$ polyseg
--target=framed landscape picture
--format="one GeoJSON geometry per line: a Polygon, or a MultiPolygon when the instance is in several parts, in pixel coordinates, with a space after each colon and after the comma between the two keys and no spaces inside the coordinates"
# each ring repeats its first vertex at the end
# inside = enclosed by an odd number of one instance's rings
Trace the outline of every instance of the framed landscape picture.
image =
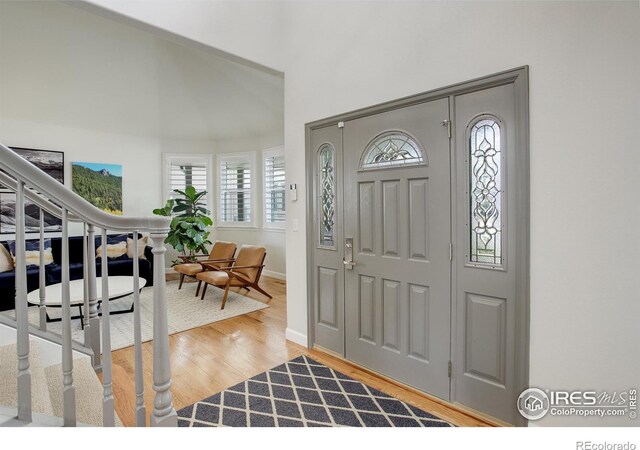
{"type": "Polygon", "coordinates": [[[81,162],[72,162],[72,190],[95,206],[109,213],[117,215],[122,215],[122,165],[114,164],[91,163],[81,162]]]}
{"type": "MultiPolygon", "coordinates": [[[[64,153],[56,151],[11,147],[13,151],[42,170],[57,181],[64,184],[64,153]]],[[[0,185],[0,234],[15,234],[15,211],[16,197],[15,193],[4,186],[0,185]]],[[[39,232],[39,221],[40,211],[37,206],[26,200],[25,203],[25,232],[30,233],[39,232]]],[[[61,232],[61,220],[45,212],[44,219],[44,232],[61,232]]]]}

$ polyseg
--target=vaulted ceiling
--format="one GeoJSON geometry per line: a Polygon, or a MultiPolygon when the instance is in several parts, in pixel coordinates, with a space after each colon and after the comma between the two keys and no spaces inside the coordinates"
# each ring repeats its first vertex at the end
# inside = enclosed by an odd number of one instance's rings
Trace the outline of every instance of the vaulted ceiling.
{"type": "Polygon", "coordinates": [[[51,2],[0,2],[0,118],[47,123],[57,125],[172,139],[222,140],[237,137],[282,132],[284,119],[284,82],[282,76],[237,62],[210,52],[176,43],[133,27],[63,3],[51,2]]]}

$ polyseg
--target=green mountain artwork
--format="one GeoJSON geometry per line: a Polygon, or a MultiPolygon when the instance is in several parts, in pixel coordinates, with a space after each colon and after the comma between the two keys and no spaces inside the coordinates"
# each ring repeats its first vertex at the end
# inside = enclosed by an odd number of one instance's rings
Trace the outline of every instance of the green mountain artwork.
{"type": "Polygon", "coordinates": [[[122,215],[122,166],[115,164],[104,164],[94,163],[72,162],[72,190],[95,206],[109,213],[117,215],[122,215]]]}

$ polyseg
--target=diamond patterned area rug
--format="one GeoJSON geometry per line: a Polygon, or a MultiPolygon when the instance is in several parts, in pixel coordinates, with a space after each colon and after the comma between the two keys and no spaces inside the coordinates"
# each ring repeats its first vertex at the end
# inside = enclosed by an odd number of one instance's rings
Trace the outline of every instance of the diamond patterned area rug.
{"type": "Polygon", "coordinates": [[[219,426],[242,427],[333,427],[337,426],[358,427],[449,427],[453,425],[420,409],[398,400],[380,391],[370,387],[305,356],[301,356],[178,411],[178,424],[182,427],[202,427],[219,426]]]}

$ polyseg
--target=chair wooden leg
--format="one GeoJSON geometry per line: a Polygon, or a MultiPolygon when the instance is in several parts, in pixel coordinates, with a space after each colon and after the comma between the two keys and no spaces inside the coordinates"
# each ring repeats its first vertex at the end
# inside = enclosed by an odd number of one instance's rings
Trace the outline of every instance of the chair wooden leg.
{"type": "Polygon", "coordinates": [[[272,296],[256,284],[253,284],[252,287],[266,296],[270,299],[272,298],[272,296]]]}
{"type": "Polygon", "coordinates": [[[196,291],[195,296],[198,297],[202,283],[202,280],[198,280],[197,290],[196,291]]]}
{"type": "Polygon", "coordinates": [[[230,285],[231,280],[229,280],[226,285],[224,294],[221,307],[221,310],[223,310],[225,306],[229,291],[230,285]]]}
{"type": "Polygon", "coordinates": [[[205,283],[202,291],[201,300],[203,300],[208,286],[208,283],[205,283]]]}
{"type": "Polygon", "coordinates": [[[180,279],[180,281],[178,289],[179,291],[182,287],[185,276],[185,274],[181,274],[180,279]]]}

